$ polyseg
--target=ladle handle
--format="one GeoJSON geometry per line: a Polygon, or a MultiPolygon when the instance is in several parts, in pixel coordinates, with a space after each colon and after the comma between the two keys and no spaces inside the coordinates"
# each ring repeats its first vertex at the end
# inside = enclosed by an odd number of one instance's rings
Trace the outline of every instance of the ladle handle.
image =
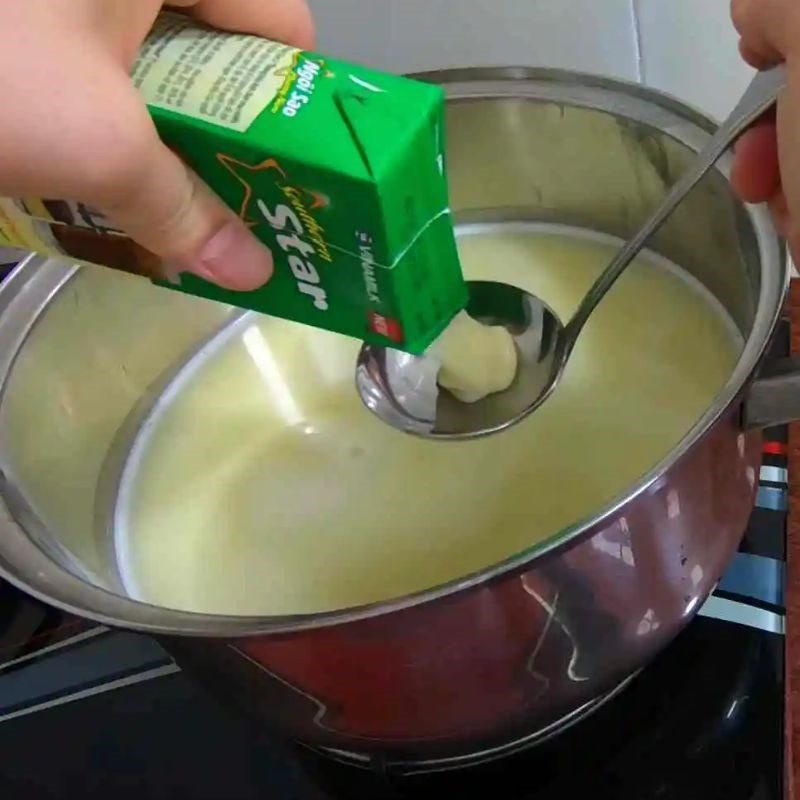
{"type": "Polygon", "coordinates": [[[566,327],[568,348],[571,349],[584,325],[598,304],[649,239],[667,219],[683,199],[695,186],[743,131],[772,105],[786,82],[786,73],[784,65],[780,65],[758,73],[753,79],[736,106],[708,143],[692,162],[691,166],[672,186],[662,202],[646,223],[619,251],[591,288],[566,327]]]}

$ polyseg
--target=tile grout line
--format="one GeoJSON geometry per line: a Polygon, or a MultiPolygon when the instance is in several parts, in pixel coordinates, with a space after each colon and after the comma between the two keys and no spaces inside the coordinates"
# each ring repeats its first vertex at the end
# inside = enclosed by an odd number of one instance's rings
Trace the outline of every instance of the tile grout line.
{"type": "Polygon", "coordinates": [[[630,6],[632,15],[634,44],[634,52],[636,75],[637,80],[639,84],[645,84],[645,68],[643,54],[640,9],[641,0],[630,0],[630,6]]]}

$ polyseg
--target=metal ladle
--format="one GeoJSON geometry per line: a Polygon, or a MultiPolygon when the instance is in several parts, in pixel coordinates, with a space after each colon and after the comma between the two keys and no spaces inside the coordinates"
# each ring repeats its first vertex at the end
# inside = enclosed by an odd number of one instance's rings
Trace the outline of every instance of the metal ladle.
{"type": "Polygon", "coordinates": [[[421,356],[414,356],[392,349],[366,345],[362,347],[356,367],[356,385],[364,404],[385,422],[403,431],[428,438],[447,439],[475,438],[501,431],[520,421],[537,408],[550,396],[562,374],[579,336],[593,311],[650,238],[743,131],[774,103],[786,80],[785,69],[782,65],[757,74],[732,112],[682,176],[671,188],[660,205],[638,232],[624,245],[592,286],[571,319],[565,325],[545,302],[519,288],[495,282],[470,282],[467,313],[483,324],[504,326],[513,336],[518,354],[517,375],[509,388],[474,403],[463,403],[435,384],[440,364],[431,350],[421,356]]]}

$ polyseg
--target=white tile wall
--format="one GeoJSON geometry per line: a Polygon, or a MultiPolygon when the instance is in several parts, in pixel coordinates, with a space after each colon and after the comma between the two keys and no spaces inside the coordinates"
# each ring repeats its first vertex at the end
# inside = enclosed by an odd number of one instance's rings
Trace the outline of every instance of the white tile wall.
{"type": "Polygon", "coordinates": [[[391,71],[403,72],[469,66],[548,66],[595,72],[632,80],[638,77],[637,43],[632,0],[310,0],[318,23],[319,50],[391,71]]]}
{"type": "Polygon", "coordinates": [[[645,83],[673,94],[720,119],[731,110],[746,86],[753,72],[742,60],[738,53],[737,36],[730,19],[729,0],[635,0],[638,19],[642,59],[642,76],[645,83]]]}
{"type": "Polygon", "coordinates": [[[396,72],[463,66],[498,65],[542,65],[574,69],[638,80],[671,93],[716,117],[723,117],[741,92],[751,72],[738,55],[735,32],[729,18],[729,0],[310,0],[317,19],[320,50],[396,72]]]}

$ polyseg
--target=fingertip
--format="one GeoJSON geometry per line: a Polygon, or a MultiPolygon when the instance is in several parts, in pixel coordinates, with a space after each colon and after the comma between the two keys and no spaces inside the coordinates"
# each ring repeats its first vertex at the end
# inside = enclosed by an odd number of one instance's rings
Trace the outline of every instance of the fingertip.
{"type": "Polygon", "coordinates": [[[271,251],[264,245],[237,219],[229,219],[205,244],[195,257],[178,260],[177,265],[181,271],[190,272],[223,288],[243,292],[256,290],[268,282],[274,272],[274,264],[271,251]]]}
{"type": "Polygon", "coordinates": [[[741,151],[736,151],[730,177],[730,182],[734,192],[739,199],[746,203],[756,203],[763,202],[770,196],[763,192],[757,182],[753,180],[753,169],[741,151]]]}
{"type": "Polygon", "coordinates": [[[740,55],[747,64],[758,70],[763,70],[773,66],[776,62],[766,57],[752,48],[740,38],[738,47],[740,55]]]}
{"type": "Polygon", "coordinates": [[[303,50],[312,50],[316,45],[316,28],[312,13],[310,8],[305,0],[295,0],[293,4],[289,3],[292,8],[292,12],[287,14],[281,25],[281,41],[303,50]]]}
{"type": "Polygon", "coordinates": [[[796,243],[789,239],[787,243],[790,255],[792,260],[795,265],[800,265],[800,247],[800,243],[796,243]]]}
{"type": "Polygon", "coordinates": [[[780,178],[775,120],[771,118],[762,118],[740,137],[735,146],[735,157],[731,175],[731,183],[738,196],[745,202],[754,203],[764,202],[773,197],[780,185],[780,178]]]}
{"type": "Polygon", "coordinates": [[[316,48],[316,25],[310,9],[305,5],[305,13],[299,24],[299,28],[296,37],[297,37],[296,46],[302,49],[308,50],[316,48]]]}
{"type": "Polygon", "coordinates": [[[792,239],[791,232],[791,217],[786,196],[781,188],[769,200],[769,208],[777,231],[780,236],[788,239],[792,239]]]}
{"type": "Polygon", "coordinates": [[[796,21],[796,10],[791,2],[787,3],[782,0],[732,0],[730,9],[733,25],[741,38],[739,49],[746,61],[759,69],[780,62],[787,52],[787,42],[792,42],[793,37],[788,30],[796,21]]]}
{"type": "Polygon", "coordinates": [[[196,17],[213,26],[221,29],[258,35],[294,46],[301,49],[312,49],[315,42],[315,28],[310,8],[305,0],[197,0],[191,11],[196,17]]]}

